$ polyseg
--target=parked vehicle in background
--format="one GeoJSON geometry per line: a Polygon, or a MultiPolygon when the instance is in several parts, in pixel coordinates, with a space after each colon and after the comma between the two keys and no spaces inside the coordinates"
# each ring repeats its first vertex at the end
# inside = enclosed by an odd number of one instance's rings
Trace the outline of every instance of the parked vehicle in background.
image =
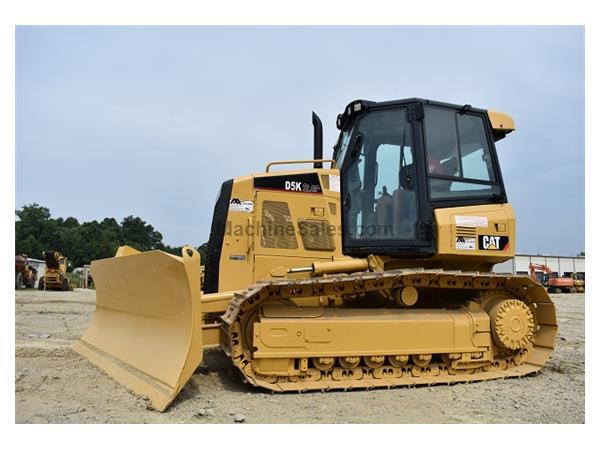
{"type": "Polygon", "coordinates": [[[40,278],[38,285],[38,289],[43,290],[58,290],[67,291],[71,288],[69,285],[70,281],[67,275],[67,258],[63,256],[60,252],[54,251],[46,251],[42,253],[46,264],[46,268],[44,276],[40,278]]]}
{"type": "Polygon", "coordinates": [[[561,277],[555,276],[551,268],[544,264],[538,264],[530,263],[529,267],[530,273],[530,277],[534,280],[544,285],[550,293],[567,293],[584,292],[584,281],[582,281],[579,273],[574,273],[569,276],[563,276],[561,277]],[[542,273],[541,277],[537,276],[538,271],[542,273]]]}
{"type": "Polygon", "coordinates": [[[77,283],[78,287],[82,288],[87,289],[93,288],[93,280],[91,274],[90,265],[85,265],[81,267],[74,268],[72,272],[73,279],[70,281],[77,283]]]}
{"type": "Polygon", "coordinates": [[[579,272],[574,272],[569,274],[565,273],[565,276],[569,276],[573,279],[573,283],[575,288],[577,292],[581,293],[585,292],[585,273],[579,272]]]}
{"type": "Polygon", "coordinates": [[[37,271],[34,267],[30,265],[28,260],[27,255],[15,255],[15,289],[21,289],[24,287],[33,288],[37,279],[37,271]]]}

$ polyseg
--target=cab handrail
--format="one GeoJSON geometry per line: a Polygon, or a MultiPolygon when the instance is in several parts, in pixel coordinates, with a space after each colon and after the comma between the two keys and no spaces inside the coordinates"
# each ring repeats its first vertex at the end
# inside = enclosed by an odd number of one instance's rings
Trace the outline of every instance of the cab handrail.
{"type": "Polygon", "coordinates": [[[336,162],[334,159],[313,159],[309,160],[301,160],[281,161],[277,161],[269,163],[264,171],[268,173],[270,168],[275,165],[285,165],[298,164],[319,163],[330,162],[332,168],[336,162]]]}

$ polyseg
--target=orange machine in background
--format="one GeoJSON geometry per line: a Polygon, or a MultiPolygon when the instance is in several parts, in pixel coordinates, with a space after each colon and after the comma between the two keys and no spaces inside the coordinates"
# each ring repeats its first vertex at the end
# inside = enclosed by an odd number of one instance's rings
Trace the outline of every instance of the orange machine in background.
{"type": "Polygon", "coordinates": [[[561,293],[562,292],[569,293],[584,292],[585,289],[583,280],[581,280],[578,273],[574,273],[569,277],[558,277],[554,276],[554,273],[551,268],[544,264],[540,264],[530,263],[529,268],[530,272],[530,276],[532,279],[541,283],[547,288],[549,292],[561,293]],[[539,279],[536,272],[540,271],[543,274],[541,279],[539,279]]]}

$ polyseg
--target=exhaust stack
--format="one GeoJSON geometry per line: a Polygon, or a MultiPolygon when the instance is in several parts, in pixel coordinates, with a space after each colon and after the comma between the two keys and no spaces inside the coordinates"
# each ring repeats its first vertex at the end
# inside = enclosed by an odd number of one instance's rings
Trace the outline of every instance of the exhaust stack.
{"type": "MultiPolygon", "coordinates": [[[[314,129],[314,147],[313,160],[321,160],[323,157],[323,138],[322,123],[320,119],[317,114],[313,110],[312,115],[312,122],[314,129]]],[[[314,162],[314,168],[322,168],[323,164],[320,162],[314,162]]]]}

